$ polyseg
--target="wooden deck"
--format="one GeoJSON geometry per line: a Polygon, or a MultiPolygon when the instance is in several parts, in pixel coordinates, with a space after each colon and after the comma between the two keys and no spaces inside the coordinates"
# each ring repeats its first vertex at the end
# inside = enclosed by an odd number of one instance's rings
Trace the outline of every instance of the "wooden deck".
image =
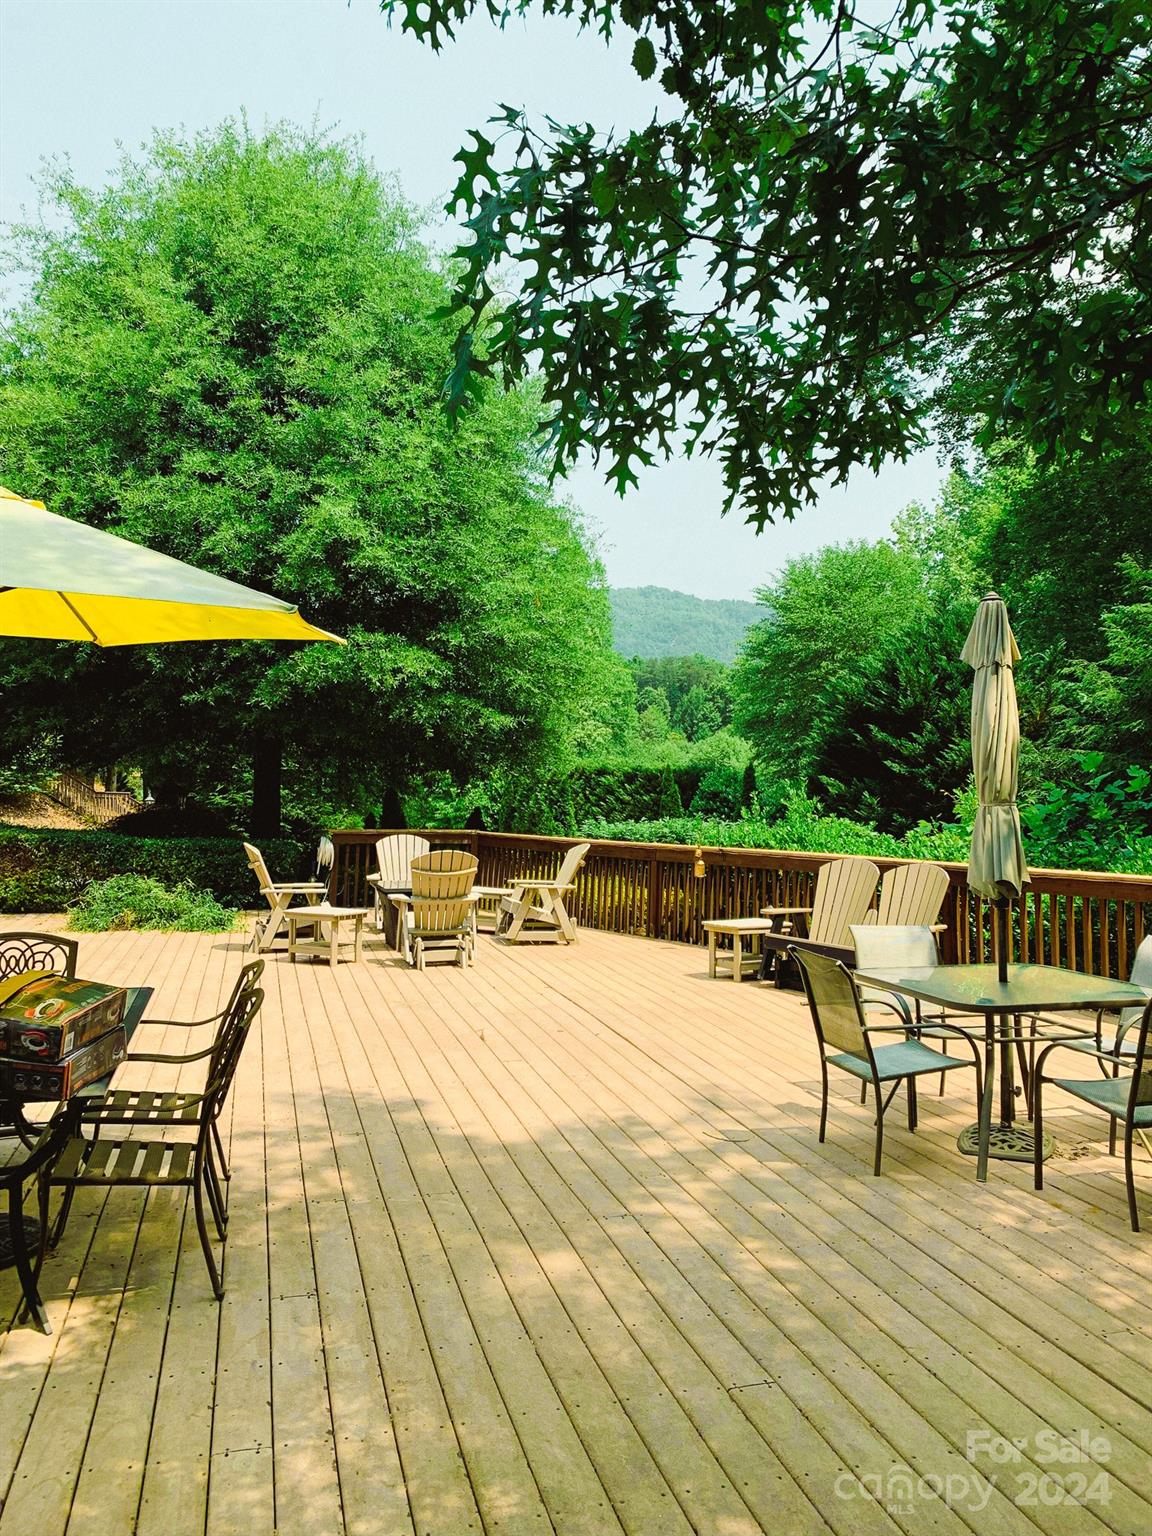
{"type": "MultiPolygon", "coordinates": [[[[213,1303],[191,1220],[175,1193],[81,1192],[63,1246],[42,1277],[53,1337],[20,1326],[0,1334],[0,1536],[357,1533],[727,1536],[894,1533],[1146,1533],[1152,1521],[1151,1309],[1152,1170],[1141,1156],[1142,1237],[1128,1231],[1119,1164],[1101,1156],[1103,1121],[1061,1109],[1051,1120],[1062,1149],[1039,1196],[1025,1168],[998,1163],[982,1188],[954,1138],[973,1113],[972,1087],[953,1077],[944,1100],[924,1091],[914,1139],[893,1115],[882,1179],[869,1176],[871,1127],[847,1080],[835,1083],[828,1144],[818,1146],[816,1059],[809,1023],[796,996],[708,977],[702,949],[586,932],[576,948],[502,948],[482,938],[477,969],[409,972],[373,943],[361,965],[269,962],[262,1024],[242,1061],[235,1094],[226,1300],[213,1303]]],[[[82,940],[82,974],[156,986],[155,1015],[211,1013],[243,957],[239,937],[111,934],[82,940]]],[[[16,1293],[11,1273],[0,1276],[0,1305],[10,1320],[16,1293]]]]}

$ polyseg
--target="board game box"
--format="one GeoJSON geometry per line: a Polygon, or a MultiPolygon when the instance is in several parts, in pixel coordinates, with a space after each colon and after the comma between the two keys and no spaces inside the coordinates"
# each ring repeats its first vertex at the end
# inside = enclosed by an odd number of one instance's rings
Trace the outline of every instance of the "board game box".
{"type": "Polygon", "coordinates": [[[12,990],[6,986],[7,995],[0,1000],[0,1059],[45,1063],[60,1062],[123,1023],[127,997],[126,989],[62,976],[40,974],[12,990]]]}

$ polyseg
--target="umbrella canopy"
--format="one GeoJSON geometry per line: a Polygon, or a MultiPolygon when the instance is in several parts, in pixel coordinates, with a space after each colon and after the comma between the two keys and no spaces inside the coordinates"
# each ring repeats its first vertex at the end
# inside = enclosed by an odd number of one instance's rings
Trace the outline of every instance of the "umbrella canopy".
{"type": "Polygon", "coordinates": [[[979,804],[973,830],[968,876],[969,887],[992,900],[1017,899],[1030,877],[1024,858],[1019,815],[1016,802],[1020,736],[1013,668],[1021,656],[1009,623],[1006,606],[996,593],[989,593],[981,602],[961,656],[974,670],[971,725],[973,767],[979,804]]]}
{"type": "Polygon", "coordinates": [[[87,641],[106,646],[197,640],[291,640],[343,642],[340,638],[308,624],[293,605],[74,520],[52,514],[40,503],[22,500],[0,486],[0,635],[87,641]]]}

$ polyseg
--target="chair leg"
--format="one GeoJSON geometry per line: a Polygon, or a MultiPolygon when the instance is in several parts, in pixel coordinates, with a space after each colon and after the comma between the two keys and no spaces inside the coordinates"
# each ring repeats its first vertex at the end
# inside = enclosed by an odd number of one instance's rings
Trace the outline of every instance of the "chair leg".
{"type": "Polygon", "coordinates": [[[1134,1180],[1133,1157],[1133,1123],[1129,1116],[1125,1121],[1124,1148],[1124,1165],[1129,1212],[1132,1230],[1137,1233],[1140,1229],[1134,1180]]]}
{"type": "Polygon", "coordinates": [[[827,1067],[822,1055],[821,1060],[822,1090],[820,1124],[818,1139],[822,1144],[825,1140],[828,1105],[829,1085],[827,1067]]]}
{"type": "Polygon", "coordinates": [[[24,1226],[22,1190],[17,1185],[9,1191],[9,1217],[13,1256],[23,1295],[23,1301],[20,1316],[30,1315],[44,1335],[52,1332],[37,1286],[39,1267],[39,1258],[34,1268],[28,1251],[24,1226]]]}
{"type": "Polygon", "coordinates": [[[211,1131],[217,1155],[219,1166],[219,1170],[224,1180],[231,1180],[231,1170],[225,1155],[216,1120],[211,1121],[211,1131]]]}
{"type": "Polygon", "coordinates": [[[1033,1077],[1031,1096],[1033,1103],[1034,1168],[1034,1188],[1038,1191],[1043,1189],[1043,1120],[1042,1097],[1042,1080],[1033,1077]]]}
{"type": "Polygon", "coordinates": [[[227,1234],[228,1215],[220,1183],[215,1167],[210,1147],[206,1151],[205,1161],[206,1189],[214,1221],[220,1240],[224,1241],[227,1234]]]}
{"type": "Polygon", "coordinates": [[[883,1139],[883,1120],[885,1105],[883,1101],[880,1082],[876,1080],[875,1087],[876,1105],[877,1109],[876,1120],[876,1131],[874,1165],[874,1176],[880,1176],[881,1170],[883,1139]]]}
{"type": "Polygon", "coordinates": [[[194,1204],[197,1227],[215,1298],[219,1301],[223,1299],[224,1291],[220,1273],[215,1262],[205,1218],[203,1193],[205,1174],[202,1157],[198,1156],[193,1177],[194,1204]]]}
{"type": "Polygon", "coordinates": [[[909,1132],[915,1132],[918,1124],[918,1108],[915,1077],[909,1076],[906,1081],[907,1099],[907,1119],[909,1132]]]}

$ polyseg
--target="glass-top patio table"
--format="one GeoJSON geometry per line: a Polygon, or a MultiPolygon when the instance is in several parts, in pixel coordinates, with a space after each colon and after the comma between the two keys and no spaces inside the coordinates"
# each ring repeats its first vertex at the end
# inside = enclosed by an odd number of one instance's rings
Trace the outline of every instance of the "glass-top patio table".
{"type": "MultiPolygon", "coordinates": [[[[997,964],[957,964],[918,968],[858,970],[854,973],[858,982],[902,994],[960,1014],[984,1016],[985,1070],[976,1147],[978,1180],[986,1181],[992,1131],[992,1110],[996,1046],[1000,1048],[1000,1123],[1005,1129],[1013,1127],[1015,1112],[1013,1046],[1036,1039],[1035,1025],[1026,1034],[1012,1024],[1022,1016],[1041,1013],[1143,1006],[1149,995],[1143,987],[1052,966],[1010,963],[1006,983],[999,980],[997,964]]],[[[1079,1039],[1095,1035],[1095,1028],[1076,1027],[1070,1020],[1066,1031],[1058,1024],[1045,1026],[1044,1039],[1079,1039]]],[[[1001,1154],[1021,1158],[1021,1150],[1001,1154]]]]}

